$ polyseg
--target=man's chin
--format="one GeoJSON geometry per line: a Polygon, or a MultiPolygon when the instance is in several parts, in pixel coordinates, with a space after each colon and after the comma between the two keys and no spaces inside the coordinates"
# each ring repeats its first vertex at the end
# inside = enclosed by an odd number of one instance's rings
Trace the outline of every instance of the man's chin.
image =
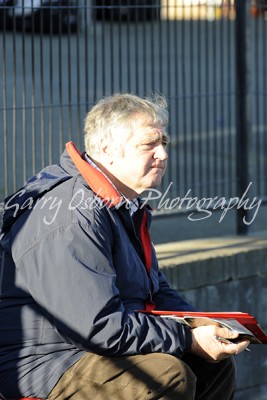
{"type": "Polygon", "coordinates": [[[159,187],[162,181],[162,178],[159,178],[157,179],[152,182],[151,183],[149,187],[149,189],[155,189],[159,187]]]}

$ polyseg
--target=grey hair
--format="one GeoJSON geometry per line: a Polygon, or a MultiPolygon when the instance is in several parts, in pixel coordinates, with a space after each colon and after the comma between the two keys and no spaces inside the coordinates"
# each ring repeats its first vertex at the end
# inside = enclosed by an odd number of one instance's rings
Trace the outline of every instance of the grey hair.
{"type": "Polygon", "coordinates": [[[85,119],[84,130],[84,140],[86,153],[92,157],[99,155],[101,142],[104,140],[110,143],[115,142],[119,145],[126,141],[131,133],[132,124],[137,118],[142,118],[147,126],[155,126],[160,127],[165,130],[168,124],[168,119],[167,102],[164,96],[156,95],[152,98],[147,98],[143,99],[135,95],[129,94],[115,94],[111,96],[105,97],[95,104],[93,108],[88,113],[85,119]],[[124,128],[125,134],[123,138],[116,136],[116,128],[124,128]]]}

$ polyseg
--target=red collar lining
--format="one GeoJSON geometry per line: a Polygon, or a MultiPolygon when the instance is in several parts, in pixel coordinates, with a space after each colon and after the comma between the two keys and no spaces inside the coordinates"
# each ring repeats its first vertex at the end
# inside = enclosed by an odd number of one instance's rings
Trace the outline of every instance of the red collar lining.
{"type": "Polygon", "coordinates": [[[82,158],[81,153],[77,149],[72,141],[66,143],[66,149],[69,155],[74,163],[76,167],[90,187],[97,195],[107,202],[109,207],[115,206],[119,203],[124,200],[124,199],[116,189],[112,185],[102,172],[95,168],[82,158]]]}

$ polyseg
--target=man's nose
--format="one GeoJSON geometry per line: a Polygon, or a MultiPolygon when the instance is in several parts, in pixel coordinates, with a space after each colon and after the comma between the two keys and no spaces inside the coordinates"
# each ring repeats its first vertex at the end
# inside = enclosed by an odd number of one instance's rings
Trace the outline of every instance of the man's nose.
{"type": "Polygon", "coordinates": [[[165,146],[161,144],[159,145],[155,148],[155,151],[154,158],[159,159],[163,161],[167,159],[168,157],[167,151],[166,150],[166,146],[165,146]]]}

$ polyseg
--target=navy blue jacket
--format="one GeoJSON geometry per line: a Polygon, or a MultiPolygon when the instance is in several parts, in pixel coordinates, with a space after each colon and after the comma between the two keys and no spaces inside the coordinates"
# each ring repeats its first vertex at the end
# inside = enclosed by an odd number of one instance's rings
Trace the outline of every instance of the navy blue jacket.
{"type": "Polygon", "coordinates": [[[150,290],[157,310],[193,310],[191,306],[169,287],[164,275],[159,271],[155,252],[152,247],[152,269],[149,277],[145,267],[143,248],[126,204],[104,176],[83,160],[72,144],[68,147],[75,156],[71,158],[67,150],[63,153],[59,165],[49,166],[28,181],[23,188],[5,200],[1,240],[0,279],[0,397],[36,396],[45,398],[65,371],[88,351],[107,356],[116,356],[162,352],[181,357],[190,349],[191,341],[190,331],[175,321],[137,312],[143,308],[150,290]],[[83,171],[79,170],[73,161],[75,157],[81,160],[83,171]],[[103,200],[102,194],[110,195],[111,203],[103,200]]]}

